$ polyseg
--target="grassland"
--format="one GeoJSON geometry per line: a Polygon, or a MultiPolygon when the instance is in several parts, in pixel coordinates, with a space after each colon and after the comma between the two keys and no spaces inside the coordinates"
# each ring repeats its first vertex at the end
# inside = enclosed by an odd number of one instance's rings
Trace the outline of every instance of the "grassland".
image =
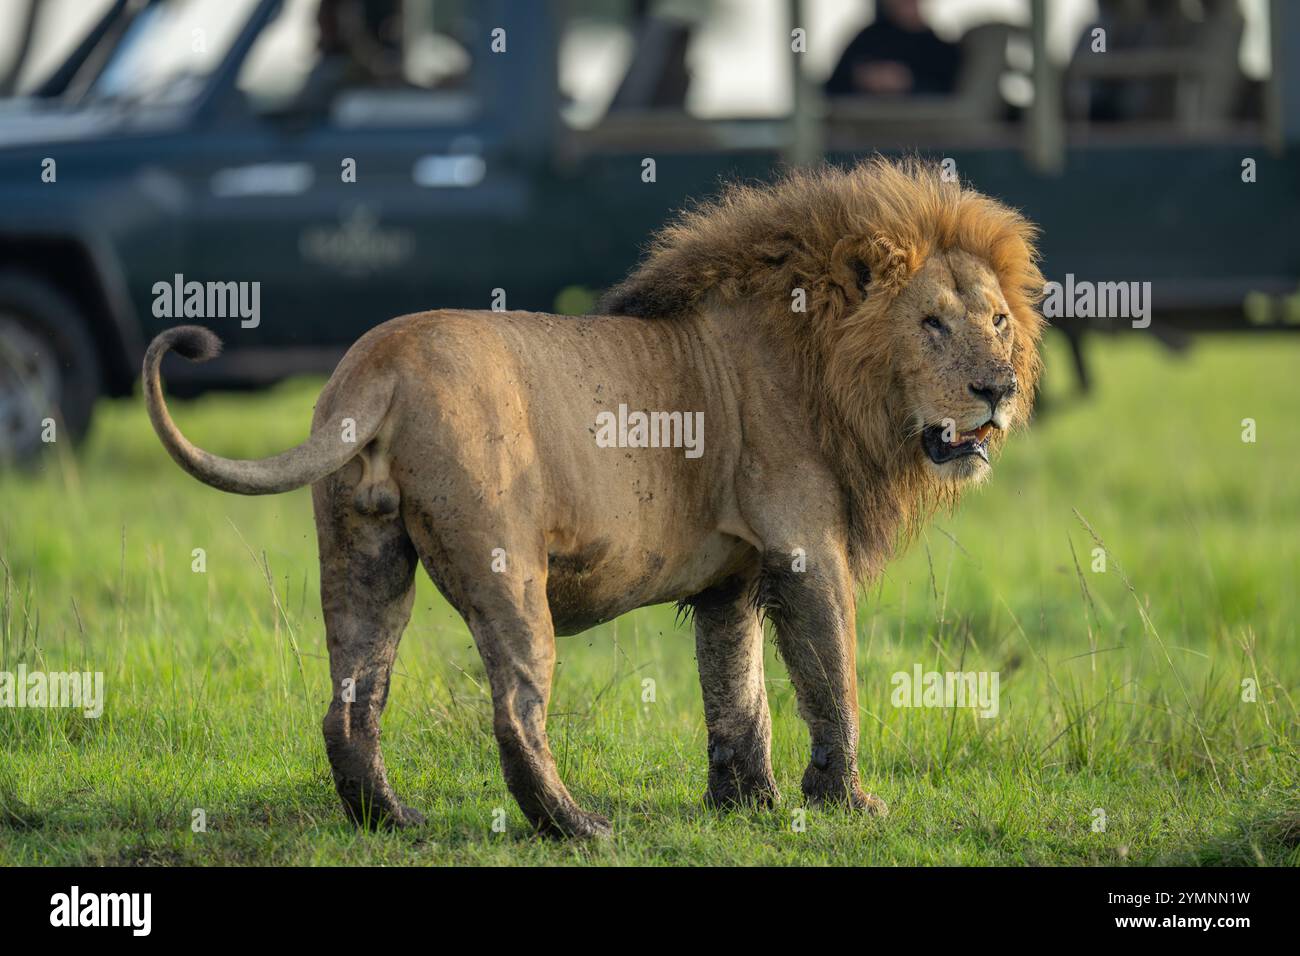
{"type": "MultiPolygon", "coordinates": [[[[50,457],[36,472],[0,474],[0,668],[104,671],[107,706],[98,720],[67,710],[0,709],[0,862],[36,864],[572,864],[992,864],[1299,863],[1300,521],[1300,341],[1214,338],[1173,360],[1145,340],[1096,343],[1096,398],[1067,402],[1063,353],[1049,353],[1049,411],[1001,457],[993,481],[936,522],[858,601],[863,785],[891,803],[890,817],[873,821],[838,811],[808,811],[804,830],[792,828],[808,743],[783,666],[769,650],[768,687],[774,718],[774,764],[784,798],[778,810],[719,815],[703,808],[705,734],[690,633],[666,607],[642,610],[562,643],[550,733],[562,774],[579,801],[614,818],[616,837],[601,845],[563,845],[531,838],[500,777],[482,668],[462,623],[421,575],[415,615],[403,642],[385,725],[384,748],[396,790],[430,819],[419,833],[357,834],[345,823],[329,779],[319,727],[329,692],[308,492],[258,499],[224,496],[185,477],[161,452],[138,400],[103,404],[86,447],[50,457]],[[891,674],[923,669],[998,671],[1002,698],[996,719],[960,710],[891,707],[891,674]],[[206,573],[192,570],[194,548],[205,549],[206,573]],[[1256,421],[1256,442],[1242,441],[1244,418],[1256,421]],[[194,809],[205,811],[206,831],[193,832],[194,809]],[[1094,571],[1095,548],[1105,548],[1106,571],[1094,571]]],[[[261,396],[215,396],[175,406],[179,423],[199,444],[232,456],[263,456],[302,440],[320,381],[296,381],[261,396]]]]}

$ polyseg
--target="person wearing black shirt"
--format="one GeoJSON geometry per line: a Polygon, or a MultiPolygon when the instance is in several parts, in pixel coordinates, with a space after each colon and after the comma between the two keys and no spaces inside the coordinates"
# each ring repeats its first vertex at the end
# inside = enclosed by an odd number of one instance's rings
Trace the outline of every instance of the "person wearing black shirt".
{"type": "Polygon", "coordinates": [[[960,61],[960,48],[939,38],[921,18],[918,0],[878,0],[878,17],[849,43],[825,86],[827,96],[880,95],[906,96],[919,94],[940,95],[953,93],[960,61]]]}

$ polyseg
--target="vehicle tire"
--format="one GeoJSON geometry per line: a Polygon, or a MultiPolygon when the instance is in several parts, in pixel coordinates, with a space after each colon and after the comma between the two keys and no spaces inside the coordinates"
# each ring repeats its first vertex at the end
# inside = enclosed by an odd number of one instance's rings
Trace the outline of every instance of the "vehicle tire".
{"type": "Polygon", "coordinates": [[[102,384],[97,352],[80,308],[45,280],[22,272],[0,272],[0,463],[32,461],[47,445],[45,419],[56,421],[55,440],[76,443],[85,433],[102,384]]]}

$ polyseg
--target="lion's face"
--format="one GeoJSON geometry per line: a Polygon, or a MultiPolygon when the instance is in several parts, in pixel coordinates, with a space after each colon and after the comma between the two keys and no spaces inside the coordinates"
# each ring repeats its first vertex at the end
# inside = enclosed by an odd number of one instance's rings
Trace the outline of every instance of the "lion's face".
{"type": "Polygon", "coordinates": [[[1012,362],[1016,325],[995,273],[985,262],[963,251],[932,254],[901,290],[891,309],[889,326],[896,338],[894,355],[899,356],[906,396],[904,412],[910,417],[904,426],[914,438],[913,452],[938,476],[951,481],[983,479],[990,470],[989,451],[1026,410],[1012,362]]]}

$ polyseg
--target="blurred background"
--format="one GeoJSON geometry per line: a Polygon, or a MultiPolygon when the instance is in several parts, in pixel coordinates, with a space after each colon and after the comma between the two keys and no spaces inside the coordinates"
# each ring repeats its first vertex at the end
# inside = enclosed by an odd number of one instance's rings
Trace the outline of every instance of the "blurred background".
{"type": "MultiPolygon", "coordinates": [[[[780,164],[847,163],[872,152],[912,152],[952,163],[956,173],[1040,222],[1048,279],[1150,282],[1158,319],[1148,331],[1176,349],[1191,331],[1298,328],[1297,254],[1289,231],[1300,197],[1293,152],[1300,129],[1300,16],[1269,0],[933,0],[717,0],[705,3],[593,0],[529,4],[451,0],[10,0],[0,15],[0,239],[0,457],[28,458],[39,449],[44,412],[54,409],[74,439],[87,429],[96,398],[130,394],[145,343],[174,318],[154,313],[157,282],[260,283],[259,321],[207,315],[228,346],[221,361],[167,369],[178,391],[260,386],[299,372],[326,372],[360,332],[392,316],[433,307],[501,307],[581,313],[634,264],[646,237],[683,203],[715,192],[721,179],[769,177],[780,164]]],[[[1127,323],[1065,316],[1053,324],[1066,337],[1078,385],[1089,385],[1085,333],[1117,331],[1127,323]]]]}
{"type": "MultiPolygon", "coordinates": [[[[107,673],[103,720],[61,710],[0,709],[0,861],[85,863],[576,862],[565,849],[484,834],[498,807],[526,832],[499,778],[485,674],[461,620],[421,575],[383,737],[395,786],[431,817],[431,838],[357,837],[340,820],[318,740],[329,691],[309,490],[258,499],[220,494],[190,479],[160,449],[138,396],[139,362],[152,335],[178,322],[202,321],[227,342],[219,361],[164,366],[172,412],[189,438],[220,455],[263,458],[302,441],[324,377],[359,334],[397,314],[446,306],[588,312],[674,210],[731,179],[768,179],[786,164],[849,163],[874,152],[927,156],[1040,223],[1046,278],[1059,283],[1151,283],[1151,319],[1057,315],[1045,344],[1045,394],[1032,427],[1005,448],[990,482],[932,525],[858,596],[863,784],[892,804],[886,827],[826,816],[795,838],[782,818],[701,815],[705,738],[690,633],[669,607],[646,608],[562,642],[549,734],[574,793],[618,820],[617,862],[1068,863],[1195,862],[1300,863],[1300,481],[1300,243],[1300,6],[1279,0],[877,0],[508,3],[501,0],[5,0],[0,3],[0,636],[0,669],[65,667],[107,673]],[[916,667],[1000,672],[1001,716],[890,707],[890,674],[916,667]],[[255,319],[231,307],[178,316],[167,291],[189,281],[259,291],[255,319]],[[208,808],[212,831],[191,833],[190,807],[208,808]]],[[[795,795],[808,743],[782,663],[767,649],[776,777],[795,795]]]]}

